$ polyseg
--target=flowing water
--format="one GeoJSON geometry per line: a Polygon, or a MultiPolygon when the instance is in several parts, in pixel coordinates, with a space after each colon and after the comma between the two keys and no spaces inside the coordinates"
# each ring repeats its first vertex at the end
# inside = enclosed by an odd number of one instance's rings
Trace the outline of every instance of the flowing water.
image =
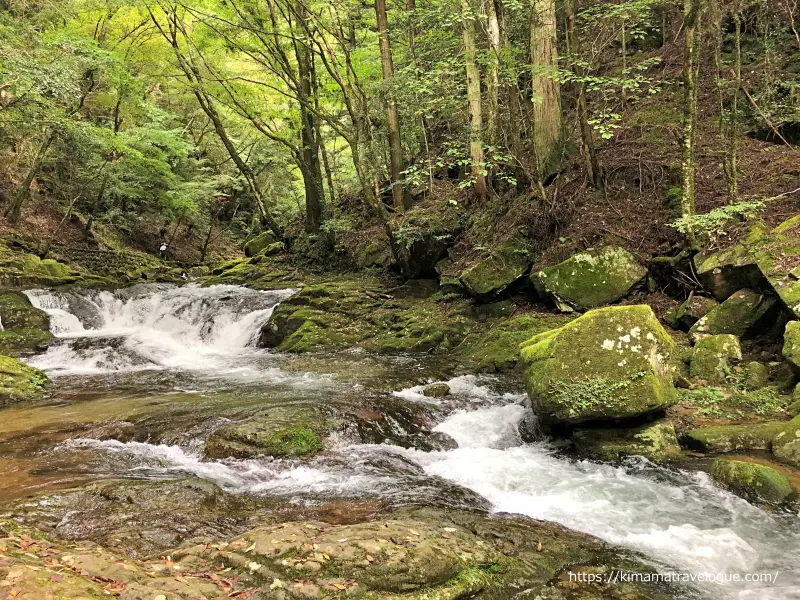
{"type": "Polygon", "coordinates": [[[618,466],[566,459],[550,443],[522,444],[515,427],[527,410],[517,381],[463,375],[449,380],[453,395],[436,401],[422,396],[422,383],[447,377],[447,368],[430,357],[369,358],[354,351],[298,359],[255,348],[254,342],[275,305],[293,291],[259,292],[232,286],[213,287],[144,285],[116,292],[28,292],[33,304],[49,312],[58,343],[28,362],[47,371],[58,385],[58,398],[47,406],[5,409],[0,427],[0,481],[5,501],[104,478],[167,480],[194,477],[210,480],[229,493],[266,495],[301,505],[332,500],[378,499],[390,505],[432,503],[516,513],[553,521],[645,553],[663,570],[725,579],[752,573],[778,574],[775,583],[707,582],[695,584],[709,598],[764,599],[800,598],[800,522],[797,514],[766,512],[713,486],[703,472],[657,467],[640,458],[618,466]],[[202,444],[211,430],[270,404],[320,403],[354,415],[365,406],[385,408],[379,429],[386,434],[380,444],[365,444],[350,426],[337,435],[333,449],[309,461],[275,460],[204,460],[202,444]],[[448,434],[459,444],[455,450],[433,450],[412,443],[414,427],[448,434]]]}

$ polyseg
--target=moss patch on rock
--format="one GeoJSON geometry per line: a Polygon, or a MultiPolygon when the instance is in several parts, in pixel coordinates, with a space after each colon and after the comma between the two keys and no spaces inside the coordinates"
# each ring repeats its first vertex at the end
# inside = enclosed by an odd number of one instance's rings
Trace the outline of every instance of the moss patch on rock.
{"type": "Polygon", "coordinates": [[[324,449],[323,439],[336,425],[334,420],[313,407],[305,405],[275,406],[260,414],[221,428],[212,433],[205,445],[205,455],[215,459],[231,457],[246,458],[261,456],[306,458],[316,454],[324,449]]]}
{"type": "Polygon", "coordinates": [[[551,298],[560,309],[568,311],[573,309],[583,311],[615,302],[626,296],[646,275],[647,271],[628,251],[616,246],[609,246],[595,250],[591,250],[577,254],[557,265],[543,269],[531,277],[532,282],[542,296],[551,298]]]}
{"type": "Polygon", "coordinates": [[[800,370],[800,321],[790,321],[786,326],[784,336],[784,343],[782,351],[784,358],[795,368],[800,370]]]}
{"type": "Polygon", "coordinates": [[[755,463],[725,459],[717,459],[711,467],[710,474],[713,480],[720,486],[746,498],[753,500],[771,503],[780,503],[792,494],[792,488],[786,476],[773,468],[755,463]]]}
{"type": "Polygon", "coordinates": [[[50,381],[44,373],[13,358],[5,356],[0,356],[0,407],[8,406],[13,404],[38,400],[48,397],[50,390],[50,381]]]}
{"type": "Polygon", "coordinates": [[[49,318],[45,312],[32,306],[28,298],[20,292],[5,292],[0,294],[0,322],[2,326],[0,333],[0,354],[8,356],[17,357],[45,351],[53,339],[49,329],[49,318]]]}
{"type": "Polygon", "coordinates": [[[776,304],[775,297],[747,289],[743,289],[736,292],[718,306],[714,308],[696,322],[689,332],[692,339],[696,341],[708,335],[731,334],[742,339],[760,333],[756,327],[759,322],[776,304]]]}
{"type": "Polygon", "coordinates": [[[514,369],[520,361],[520,345],[534,335],[561,327],[572,320],[571,316],[554,315],[542,313],[527,313],[489,323],[468,339],[464,345],[458,348],[458,356],[469,368],[482,372],[504,372],[514,369]]]}
{"type": "Polygon", "coordinates": [[[272,231],[268,230],[253,237],[246,242],[243,249],[246,257],[252,257],[256,256],[274,244],[278,242],[278,240],[272,231]]]}
{"type": "Polygon", "coordinates": [[[723,383],[735,364],[742,359],[741,348],[737,337],[729,334],[721,334],[704,337],[698,341],[694,348],[690,365],[690,376],[711,383],[723,383]]]}
{"type": "Polygon", "coordinates": [[[709,255],[697,255],[695,262],[698,276],[703,284],[719,300],[724,300],[737,290],[744,288],[773,291],[794,314],[796,318],[800,318],[800,281],[791,274],[800,264],[800,216],[794,216],[770,231],[763,223],[756,223],[746,237],[739,243],[725,250],[709,255]]]}
{"type": "Polygon", "coordinates": [[[656,463],[663,463],[677,458],[682,453],[673,425],[663,419],[658,421],[634,427],[577,429],[572,433],[572,441],[576,451],[579,455],[598,460],[616,461],[627,456],[643,456],[656,463]]]}
{"type": "Polygon", "coordinates": [[[469,303],[466,299],[418,298],[394,297],[386,293],[372,280],[351,280],[331,281],[307,286],[300,292],[277,307],[268,323],[262,330],[260,345],[287,352],[299,353],[340,346],[358,346],[377,353],[426,352],[450,350],[460,345],[477,324],[472,316],[469,303]]]}
{"type": "Polygon", "coordinates": [[[544,422],[577,423],[593,420],[628,418],[662,410],[677,400],[670,365],[670,356],[676,344],[664,330],[648,305],[603,308],[591,311],[561,328],[540,334],[523,343],[521,353],[527,367],[526,386],[535,411],[544,422]]]}
{"type": "Polygon", "coordinates": [[[486,301],[496,297],[507,290],[527,273],[532,263],[532,259],[524,243],[520,242],[514,242],[491,251],[489,256],[476,262],[460,275],[459,280],[467,294],[479,300],[486,301]]]}
{"type": "Polygon", "coordinates": [[[690,449],[706,453],[725,453],[754,450],[770,450],[773,438],[786,426],[785,422],[776,421],[738,425],[701,427],[687,431],[680,440],[690,449]]]}
{"type": "Polygon", "coordinates": [[[772,441],[772,452],[776,457],[797,467],[800,467],[800,417],[796,417],[785,424],[781,431],[776,434],[772,441]]]}

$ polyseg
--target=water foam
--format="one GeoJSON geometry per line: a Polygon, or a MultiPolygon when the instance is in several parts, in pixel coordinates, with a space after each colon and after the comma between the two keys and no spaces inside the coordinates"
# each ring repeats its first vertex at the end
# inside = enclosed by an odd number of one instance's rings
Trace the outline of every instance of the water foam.
{"type": "Polygon", "coordinates": [[[264,292],[228,285],[213,286],[204,288],[196,285],[177,286],[146,284],[114,292],[102,291],[61,292],[49,290],[34,290],[26,292],[33,305],[46,311],[50,317],[52,333],[60,340],[44,354],[33,359],[32,363],[53,375],[84,374],[152,369],[177,369],[203,372],[228,371],[243,363],[258,337],[260,329],[280,301],[292,295],[296,290],[264,292]]]}

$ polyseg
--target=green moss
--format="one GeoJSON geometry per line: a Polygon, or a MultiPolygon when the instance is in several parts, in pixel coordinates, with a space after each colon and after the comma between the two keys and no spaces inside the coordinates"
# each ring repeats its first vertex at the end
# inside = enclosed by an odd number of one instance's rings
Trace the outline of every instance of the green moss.
{"type": "Polygon", "coordinates": [[[794,314],[796,318],[800,318],[800,282],[790,274],[800,263],[800,220],[795,216],[769,231],[763,223],[756,223],[751,229],[746,238],[739,243],[725,250],[706,256],[698,255],[695,259],[698,276],[706,288],[711,290],[718,299],[723,300],[739,289],[745,288],[760,289],[771,287],[784,303],[794,314]]]}
{"type": "Polygon", "coordinates": [[[781,431],[772,439],[772,451],[775,456],[797,467],[800,467],[800,417],[794,417],[792,420],[785,424],[781,431]]]}
{"type": "Polygon", "coordinates": [[[49,381],[46,375],[41,371],[12,358],[5,356],[0,356],[0,406],[5,406],[17,403],[37,400],[47,397],[49,389],[49,381]]]}
{"type": "Polygon", "coordinates": [[[713,463],[710,473],[715,482],[726,489],[750,499],[774,503],[781,502],[792,494],[792,488],[786,476],[772,468],[763,465],[742,461],[723,459],[718,459],[713,463]]]}
{"type": "Polygon", "coordinates": [[[223,458],[227,457],[248,458],[258,456],[289,457],[307,458],[316,454],[324,449],[322,437],[338,424],[312,407],[304,405],[288,405],[270,408],[262,414],[250,418],[218,429],[209,438],[205,447],[205,454],[212,458],[223,458]]]}
{"type": "Polygon", "coordinates": [[[526,246],[521,242],[515,242],[492,251],[489,257],[479,261],[462,273],[459,279],[463,287],[469,295],[482,300],[492,299],[505,291],[518,280],[524,276],[532,264],[532,260],[526,246]]]}
{"type": "Polygon", "coordinates": [[[468,340],[466,344],[458,349],[459,357],[473,369],[483,372],[499,372],[511,370],[516,367],[520,360],[520,345],[533,335],[559,328],[570,321],[573,317],[536,313],[525,314],[503,319],[488,326],[488,331],[482,331],[468,340]]]}
{"type": "Polygon", "coordinates": [[[632,428],[616,428],[602,429],[596,428],[577,430],[573,433],[572,440],[578,453],[589,458],[610,461],[616,461],[627,456],[643,456],[654,462],[665,462],[677,458],[681,452],[673,425],[663,420],[651,423],[632,428]]]}
{"type": "Polygon", "coordinates": [[[278,241],[272,231],[265,231],[248,240],[244,247],[244,252],[246,257],[253,257],[259,254],[270,246],[278,241]]]}
{"type": "Polygon", "coordinates": [[[647,272],[632,254],[619,247],[609,246],[596,250],[591,250],[577,254],[556,266],[545,268],[531,277],[532,282],[541,295],[550,297],[562,310],[569,309],[585,310],[616,302],[628,294],[632,288],[644,278],[647,272]]]}
{"type": "Polygon", "coordinates": [[[787,361],[797,368],[800,368],[800,321],[790,321],[786,326],[784,337],[784,344],[782,352],[787,361]]]}
{"type": "Polygon", "coordinates": [[[733,390],[733,391],[713,387],[690,390],[679,390],[679,401],[682,406],[697,408],[696,415],[701,416],[706,416],[730,419],[769,417],[775,418],[783,415],[784,409],[790,402],[790,398],[780,393],[779,389],[772,386],[749,392],[733,390]]]}
{"type": "Polygon", "coordinates": [[[48,331],[37,329],[26,328],[24,329],[15,329],[0,331],[0,354],[13,357],[17,357],[45,351],[54,338],[52,334],[48,331]]]}
{"type": "Polygon", "coordinates": [[[694,348],[690,365],[690,376],[711,383],[724,383],[735,362],[741,360],[742,356],[739,341],[736,336],[728,334],[706,336],[698,341],[694,348]]]}
{"type": "Polygon", "coordinates": [[[771,446],[772,439],[784,428],[785,422],[777,421],[740,425],[702,427],[688,431],[685,435],[684,442],[691,449],[707,453],[722,453],[755,450],[768,450],[771,446]]]}
{"type": "Polygon", "coordinates": [[[776,303],[775,298],[747,289],[736,292],[701,318],[697,322],[689,331],[690,336],[695,341],[709,335],[731,334],[743,339],[755,333],[754,327],[759,321],[776,303]]]}
{"type": "Polygon", "coordinates": [[[521,345],[521,356],[527,365],[526,386],[537,413],[543,421],[578,422],[595,419],[625,418],[660,410],[676,401],[669,359],[676,345],[661,326],[648,306],[607,307],[591,311],[561,328],[537,335],[521,345]]]}

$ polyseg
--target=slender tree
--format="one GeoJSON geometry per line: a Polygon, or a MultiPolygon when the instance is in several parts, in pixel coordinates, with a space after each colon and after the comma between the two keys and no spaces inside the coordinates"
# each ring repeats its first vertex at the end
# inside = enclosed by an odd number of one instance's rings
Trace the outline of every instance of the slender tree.
{"type": "Polygon", "coordinates": [[[394,68],[388,28],[388,20],[385,0],[375,0],[375,8],[384,87],[382,98],[386,114],[389,152],[390,182],[394,207],[399,210],[407,208],[405,189],[402,180],[402,173],[404,169],[401,140],[399,116],[397,105],[391,85],[394,74],[394,68]]]}
{"type": "Polygon", "coordinates": [[[477,62],[476,33],[476,16],[468,0],[461,0],[461,17],[463,30],[464,52],[466,67],[468,108],[469,118],[469,145],[471,165],[471,176],[480,199],[485,200],[487,195],[487,189],[485,173],[485,163],[483,141],[483,123],[480,74],[477,62]]]}
{"type": "MultiPolygon", "coordinates": [[[[683,217],[689,217],[695,214],[695,184],[696,166],[695,162],[697,117],[698,81],[700,58],[701,18],[702,0],[684,0],[684,58],[683,63],[684,107],[682,137],[682,193],[681,208],[683,217]]],[[[691,247],[695,247],[697,243],[693,228],[689,225],[686,232],[686,242],[691,247]]]]}

